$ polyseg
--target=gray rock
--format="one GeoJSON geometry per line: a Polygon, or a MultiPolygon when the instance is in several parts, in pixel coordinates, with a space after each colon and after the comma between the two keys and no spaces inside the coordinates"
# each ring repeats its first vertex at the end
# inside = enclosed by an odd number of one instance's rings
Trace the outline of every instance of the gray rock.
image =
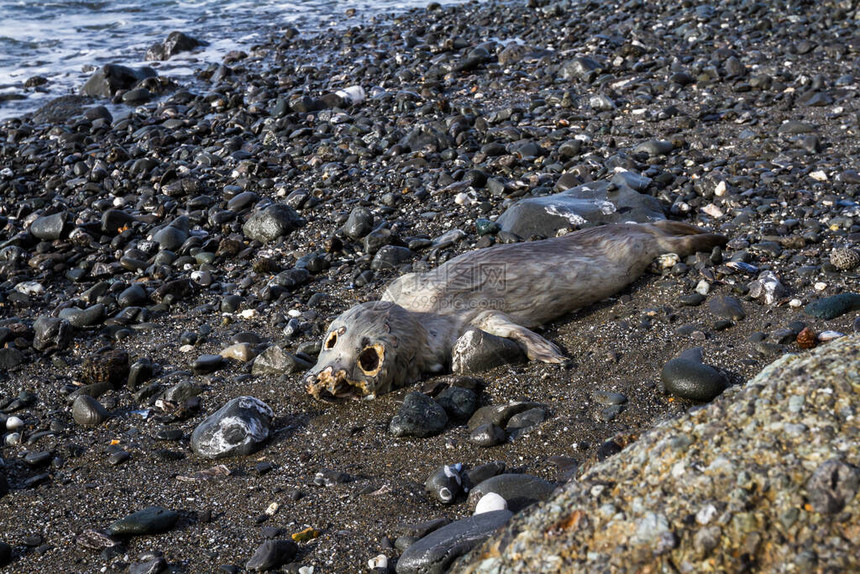
{"type": "Polygon", "coordinates": [[[651,157],[655,157],[669,154],[674,149],[674,145],[668,141],[655,139],[644,142],[636,146],[633,151],[635,153],[643,153],[651,157]]]}
{"type": "Polygon", "coordinates": [[[475,328],[469,328],[455,343],[452,353],[452,369],[455,374],[465,375],[479,373],[502,365],[520,363],[525,361],[526,357],[521,347],[515,342],[509,339],[496,336],[475,328]]]}
{"type": "Polygon", "coordinates": [[[372,231],[374,222],[373,214],[367,208],[359,206],[352,210],[347,220],[342,227],[341,231],[353,240],[358,240],[364,237],[372,231]]]}
{"type": "Polygon", "coordinates": [[[451,143],[449,136],[440,130],[428,125],[422,125],[413,129],[410,133],[403,137],[399,143],[404,147],[413,152],[427,150],[434,151],[441,151],[450,147],[451,143]]]}
{"type": "Polygon", "coordinates": [[[507,438],[505,431],[499,426],[493,423],[485,423],[476,427],[470,432],[469,441],[478,446],[487,448],[505,443],[507,438]]]}
{"type": "Polygon", "coordinates": [[[144,305],[147,302],[148,298],[145,288],[139,283],[135,283],[121,292],[117,297],[117,303],[121,308],[144,305]]]}
{"type": "Polygon", "coordinates": [[[371,269],[376,270],[393,270],[404,264],[409,263],[415,255],[410,249],[405,247],[392,245],[387,245],[380,248],[374,257],[371,263],[371,269]]]}
{"type": "Polygon", "coordinates": [[[398,412],[392,419],[389,426],[389,431],[395,436],[410,436],[423,438],[437,434],[443,430],[448,421],[448,417],[443,407],[431,398],[421,392],[412,392],[407,394],[398,412]]]}
{"type": "Polygon", "coordinates": [[[284,204],[274,204],[254,213],[243,226],[243,232],[246,237],[263,243],[267,243],[288,235],[306,223],[291,206],[284,204]]]}
{"type": "Polygon", "coordinates": [[[450,419],[457,422],[463,422],[470,418],[477,408],[478,398],[475,392],[467,388],[452,386],[442,391],[436,398],[436,402],[444,408],[450,419]]]}
{"type": "Polygon", "coordinates": [[[66,228],[66,223],[68,215],[65,211],[41,217],[32,222],[29,229],[30,233],[35,237],[42,240],[51,241],[61,238],[66,228]]]}
{"type": "Polygon", "coordinates": [[[160,248],[163,250],[175,251],[179,249],[188,238],[188,232],[173,226],[169,225],[157,231],[152,237],[154,241],[158,243],[160,248]]]}
{"type": "Polygon", "coordinates": [[[592,58],[586,57],[577,57],[562,66],[560,74],[563,79],[570,80],[576,79],[590,83],[596,78],[601,69],[601,65],[597,61],[592,58]]]}
{"type": "Polygon", "coordinates": [[[66,308],[60,311],[58,315],[59,319],[67,320],[72,327],[79,328],[83,328],[98,324],[104,319],[105,313],[105,308],[104,304],[98,303],[84,309],[79,309],[71,307],[66,308]]]}
{"type": "Polygon", "coordinates": [[[34,335],[33,346],[36,350],[44,352],[53,352],[62,350],[68,347],[72,339],[73,335],[72,327],[67,320],[49,317],[39,317],[33,324],[34,335]]]}
{"type": "Polygon", "coordinates": [[[604,406],[621,405],[625,404],[628,400],[626,396],[620,393],[608,391],[595,391],[591,393],[592,398],[599,404],[604,406]]]}
{"type": "Polygon", "coordinates": [[[697,347],[685,351],[678,357],[667,362],[661,372],[661,378],[665,391],[684,399],[705,402],[710,401],[724,391],[728,384],[726,377],[720,371],[702,363],[702,357],[703,347],[697,347]]]}
{"type": "Polygon", "coordinates": [[[817,300],[810,303],[805,307],[804,312],[810,316],[826,320],[830,320],[841,316],[847,313],[860,309],[860,294],[854,293],[844,293],[817,300]]]}
{"type": "Polygon", "coordinates": [[[313,365],[285,351],[279,345],[272,345],[267,348],[254,359],[251,373],[256,376],[271,375],[282,375],[306,370],[312,367],[313,365]]]}
{"type": "Polygon", "coordinates": [[[107,527],[107,534],[111,536],[125,536],[148,535],[165,532],[173,528],[180,517],[179,513],[157,506],[152,506],[127,516],[116,521],[107,527]]]}
{"type": "Polygon", "coordinates": [[[205,354],[198,357],[191,365],[192,371],[196,374],[208,374],[216,371],[224,367],[226,363],[221,355],[209,354],[205,354]]]}
{"type": "Polygon", "coordinates": [[[107,419],[110,415],[103,405],[94,398],[87,395],[79,395],[74,401],[72,407],[72,416],[74,421],[80,425],[92,427],[99,425],[107,419]]]}
{"type": "Polygon", "coordinates": [[[479,408],[469,420],[467,428],[471,431],[484,424],[492,423],[504,428],[512,416],[530,409],[544,406],[539,403],[533,402],[518,401],[502,405],[489,405],[479,408]]]}
{"type": "Polygon", "coordinates": [[[452,562],[488,538],[498,529],[508,522],[513,514],[507,510],[499,510],[455,521],[434,531],[411,545],[401,556],[397,563],[396,570],[397,574],[440,574],[447,572],[452,562]]]}
{"type": "Polygon", "coordinates": [[[293,540],[267,540],[257,548],[253,556],[249,559],[245,565],[245,569],[254,572],[261,572],[274,569],[293,560],[298,552],[298,546],[293,540]]]}
{"type": "Polygon", "coordinates": [[[150,61],[168,60],[171,57],[181,52],[194,50],[195,48],[208,45],[208,43],[198,40],[178,31],[175,31],[170,33],[164,42],[152,45],[146,52],[145,60],[150,61]]]}
{"type": "Polygon", "coordinates": [[[533,236],[554,237],[561,230],[569,228],[582,228],[608,223],[657,221],[665,218],[659,202],[656,198],[639,193],[622,174],[616,174],[611,181],[597,181],[577,186],[549,196],[522,199],[508,208],[497,220],[503,230],[524,238],[533,236]]]}
{"type": "Polygon", "coordinates": [[[860,482],[860,470],[855,466],[835,458],[826,461],[819,466],[808,481],[806,485],[809,501],[815,511],[824,514],[835,514],[841,512],[849,502],[853,500],[857,493],[860,482]]]}
{"type": "Polygon", "coordinates": [[[497,494],[506,500],[511,511],[516,513],[530,505],[548,498],[555,488],[554,484],[533,475],[505,473],[497,475],[487,479],[473,487],[469,494],[468,503],[473,510],[480,499],[485,495],[491,492],[497,494]]]}
{"type": "Polygon", "coordinates": [[[33,114],[33,123],[36,125],[47,123],[51,123],[62,124],[72,118],[83,115],[86,106],[92,103],[92,99],[86,96],[70,94],[58,97],[53,99],[42,106],[33,114]]]}
{"type": "Polygon", "coordinates": [[[512,439],[516,439],[528,433],[547,419],[547,412],[545,408],[541,407],[536,407],[516,414],[511,417],[504,429],[508,432],[512,439]]]}
{"type": "Polygon", "coordinates": [[[149,67],[144,67],[136,70],[128,67],[114,64],[106,64],[93,73],[81,89],[82,94],[93,97],[109,98],[114,96],[117,91],[129,89],[143,79],[157,76],[155,70],[149,67]]]}
{"type": "Polygon", "coordinates": [[[859,567],[855,537],[843,534],[860,530],[860,502],[856,461],[860,459],[860,443],[845,438],[857,434],[856,420],[848,414],[860,409],[860,336],[853,334],[801,354],[783,355],[745,385],[733,387],[705,407],[690,410],[651,429],[617,455],[600,462],[556,492],[548,501],[523,512],[505,529],[451,568],[464,574],[603,571],[610,561],[625,572],[661,571],[683,565],[689,571],[741,571],[753,562],[759,571],[778,571],[788,565],[802,571],[854,571],[859,567]],[[571,554],[571,548],[589,550],[571,554]]]}
{"type": "Polygon", "coordinates": [[[199,456],[210,459],[217,459],[229,456],[251,454],[268,438],[271,424],[274,414],[270,407],[258,399],[248,396],[234,398],[195,428],[191,438],[191,448],[199,456]]]}
{"type": "Polygon", "coordinates": [[[10,347],[0,348],[0,371],[9,371],[13,370],[25,362],[25,356],[21,352],[14,348],[10,347]]]}
{"type": "Polygon", "coordinates": [[[729,296],[712,297],[709,301],[709,308],[711,312],[719,318],[735,321],[739,321],[744,319],[746,315],[741,302],[736,298],[729,296]]]}

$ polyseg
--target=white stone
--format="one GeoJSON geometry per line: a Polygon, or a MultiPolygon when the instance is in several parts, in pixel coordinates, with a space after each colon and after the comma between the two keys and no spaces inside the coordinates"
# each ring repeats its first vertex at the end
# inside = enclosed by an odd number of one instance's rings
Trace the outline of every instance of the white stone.
{"type": "Polygon", "coordinates": [[[508,508],[507,501],[497,493],[489,492],[482,497],[477,503],[474,514],[477,515],[484,513],[500,510],[504,510],[508,508]]]}

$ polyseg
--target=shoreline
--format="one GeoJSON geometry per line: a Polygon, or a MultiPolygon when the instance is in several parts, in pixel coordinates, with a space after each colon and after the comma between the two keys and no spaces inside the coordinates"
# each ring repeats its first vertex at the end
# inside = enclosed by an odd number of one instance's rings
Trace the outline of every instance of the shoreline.
{"type": "Polygon", "coordinates": [[[424,482],[439,466],[460,463],[468,470],[499,460],[508,470],[560,486],[660,423],[697,405],[659,391],[662,365],[691,348],[703,347],[703,359],[738,387],[785,353],[803,352],[796,339],[805,326],[815,334],[860,331],[855,310],[827,320],[805,314],[807,303],[858,290],[858,267],[841,268],[831,253],[860,245],[856,136],[860,103],[853,75],[854,45],[834,46],[827,35],[850,31],[852,14],[822,2],[800,17],[795,6],[759,14],[740,2],[706,9],[666,1],[625,12],[620,4],[487,3],[413,10],[340,32],[288,35],[198,73],[205,90],[146,85],[165,97],[115,120],[108,110],[71,108],[40,126],[28,118],[0,121],[0,348],[0,432],[0,484],[0,540],[11,547],[7,571],[123,572],[153,560],[171,572],[238,572],[265,540],[288,540],[310,528],[284,572],[357,572],[384,554],[389,572],[420,525],[439,518],[458,520],[473,514],[465,495],[444,506],[425,493],[424,482]],[[474,377],[435,377],[374,400],[325,405],[308,397],[301,379],[331,319],[356,303],[377,299],[386,285],[407,271],[428,270],[461,253],[519,238],[483,228],[516,202],[610,179],[620,173],[644,176],[642,190],[669,218],[726,234],[731,241],[718,257],[689,257],[648,273],[618,295],[543,327],[539,333],[563,348],[573,365],[501,364],[474,377]],[[431,438],[395,438],[388,427],[409,392],[436,394],[447,386],[476,389],[479,406],[536,402],[547,417],[523,434],[486,449],[474,443],[465,423],[453,421],[431,438]],[[270,437],[255,453],[212,461],[193,453],[191,435],[204,419],[238,396],[255,396],[274,410],[270,437]],[[163,533],[119,538],[116,546],[90,534],[150,505],[178,512],[175,524],[163,533]],[[288,204],[304,222],[272,239],[246,225],[269,204],[288,204]],[[84,387],[112,416],[91,428],[74,421],[71,405],[84,387]],[[275,346],[285,352],[269,371],[255,370],[255,358],[275,346]],[[769,300],[760,282],[768,270],[785,288],[769,300]],[[358,207],[370,215],[366,230],[345,230],[358,207]],[[601,392],[624,395],[623,406],[610,411],[601,392]],[[355,85],[366,94],[352,103],[338,93],[355,85]],[[127,353],[125,363],[111,359],[105,348],[127,353]],[[223,463],[230,474],[199,475],[223,463]]]}

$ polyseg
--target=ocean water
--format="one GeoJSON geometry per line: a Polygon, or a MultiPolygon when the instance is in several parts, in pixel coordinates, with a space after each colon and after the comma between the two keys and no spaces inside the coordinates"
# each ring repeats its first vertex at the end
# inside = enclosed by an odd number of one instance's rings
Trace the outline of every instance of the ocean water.
{"type": "Polygon", "coordinates": [[[290,26],[296,26],[303,34],[331,27],[350,26],[381,12],[394,12],[427,5],[430,0],[291,0],[144,0],[138,1],[0,0],[0,120],[34,110],[50,98],[76,92],[90,74],[91,69],[106,63],[119,63],[132,66],[143,65],[146,49],[153,44],[163,41],[171,31],[178,30],[211,44],[202,51],[189,56],[180,54],[159,65],[159,74],[182,78],[207,62],[217,62],[230,50],[246,48],[290,26]],[[24,82],[32,76],[43,76],[50,81],[39,89],[23,89],[24,82]],[[10,95],[27,94],[23,100],[9,99],[10,95]]]}

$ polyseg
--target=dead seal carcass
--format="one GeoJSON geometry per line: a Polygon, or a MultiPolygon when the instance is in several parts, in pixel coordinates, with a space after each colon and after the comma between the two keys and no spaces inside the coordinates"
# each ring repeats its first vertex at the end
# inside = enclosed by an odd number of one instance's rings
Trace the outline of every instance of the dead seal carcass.
{"type": "Polygon", "coordinates": [[[453,346],[463,333],[472,327],[518,342],[530,359],[556,364],[565,360],[559,348],[530,329],[615,294],[637,279],[657,256],[668,252],[684,256],[725,244],[727,239],[680,222],[663,221],[651,224],[616,224],[587,229],[547,240],[490,247],[463,254],[426,273],[409,273],[392,282],[380,300],[357,305],[335,319],[326,333],[318,360],[306,378],[307,391],[316,398],[327,400],[354,397],[370,398],[415,381],[423,373],[439,373],[449,365],[453,346]]]}

